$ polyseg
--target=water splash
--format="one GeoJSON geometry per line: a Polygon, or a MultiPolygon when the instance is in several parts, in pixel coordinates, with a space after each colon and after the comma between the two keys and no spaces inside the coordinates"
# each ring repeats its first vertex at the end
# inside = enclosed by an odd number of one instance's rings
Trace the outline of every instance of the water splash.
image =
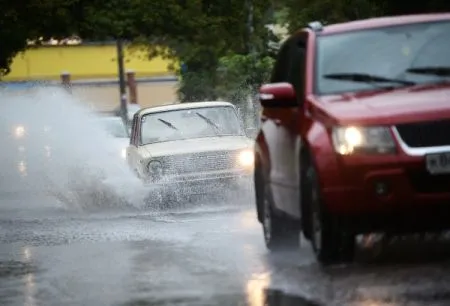
{"type": "Polygon", "coordinates": [[[99,122],[97,116],[79,100],[61,89],[39,87],[16,93],[0,91],[0,132],[4,141],[0,155],[0,163],[1,169],[0,184],[3,191],[25,193],[29,192],[34,193],[49,194],[58,200],[67,209],[96,210],[107,208],[140,208],[144,205],[145,189],[141,183],[129,170],[113,137],[106,133],[99,122]]]}

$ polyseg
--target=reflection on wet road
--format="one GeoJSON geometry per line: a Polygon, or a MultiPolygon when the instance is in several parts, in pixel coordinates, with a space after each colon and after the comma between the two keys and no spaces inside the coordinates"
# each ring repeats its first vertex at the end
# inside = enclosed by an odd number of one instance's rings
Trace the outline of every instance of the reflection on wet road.
{"type": "Polygon", "coordinates": [[[306,300],[314,300],[326,305],[406,305],[447,305],[450,301],[450,266],[441,259],[446,251],[428,246],[428,252],[420,252],[422,247],[405,242],[400,251],[393,246],[386,260],[362,261],[356,265],[323,269],[314,262],[307,243],[297,252],[269,256],[263,245],[259,226],[254,220],[254,212],[246,203],[236,203],[232,206],[220,205],[209,205],[182,211],[163,212],[133,211],[89,214],[54,211],[48,210],[45,215],[33,214],[17,216],[0,215],[0,305],[253,305],[316,305],[306,300]],[[424,260],[425,253],[436,255],[436,262],[429,256],[424,260]],[[418,254],[405,254],[405,249],[418,254]]]}

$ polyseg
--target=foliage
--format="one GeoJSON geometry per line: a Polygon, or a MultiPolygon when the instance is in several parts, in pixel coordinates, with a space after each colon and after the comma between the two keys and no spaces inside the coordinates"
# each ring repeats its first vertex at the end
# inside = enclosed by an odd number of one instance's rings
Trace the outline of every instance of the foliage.
{"type": "Polygon", "coordinates": [[[252,0],[252,18],[251,26],[254,33],[250,33],[249,10],[248,2],[240,0],[215,1],[209,0],[192,0],[186,8],[184,18],[189,19],[190,28],[180,35],[163,35],[163,33],[142,35],[140,42],[147,41],[148,51],[150,56],[161,55],[161,52],[157,52],[155,46],[163,45],[168,47],[163,55],[167,58],[176,58],[187,66],[187,71],[182,76],[178,92],[181,101],[193,101],[212,100],[218,97],[218,89],[223,86],[223,80],[217,76],[217,69],[220,64],[220,58],[230,53],[241,54],[249,53],[250,49],[257,51],[266,50],[265,45],[269,34],[265,26],[268,16],[269,0],[252,0]]]}
{"type": "Polygon", "coordinates": [[[334,23],[380,16],[399,15],[436,12],[447,12],[450,8],[450,2],[446,0],[440,0],[418,1],[411,3],[387,0],[291,0],[280,0],[278,3],[282,12],[283,19],[289,24],[289,30],[292,32],[304,27],[309,22],[318,20],[327,23],[334,23]]]}
{"type": "Polygon", "coordinates": [[[327,24],[378,16],[383,12],[375,0],[292,0],[281,0],[280,3],[289,8],[285,18],[289,26],[290,33],[304,27],[311,21],[320,21],[327,24]]]}
{"type": "Polygon", "coordinates": [[[256,54],[242,55],[232,54],[221,58],[219,62],[218,75],[221,84],[218,87],[218,95],[223,98],[231,102],[238,104],[246,101],[249,95],[254,95],[259,85],[268,81],[271,72],[274,59],[269,56],[260,57],[256,54]]]}
{"type": "Polygon", "coordinates": [[[9,67],[14,56],[27,47],[27,39],[32,39],[42,37],[60,37],[72,32],[72,18],[69,9],[75,0],[30,0],[16,1],[0,0],[0,10],[2,13],[2,18],[0,18],[0,39],[1,43],[0,54],[0,77],[9,72],[9,67]]]}
{"type": "MultiPolygon", "coordinates": [[[[87,40],[116,39],[114,38],[133,39],[141,34],[150,37],[183,37],[190,34],[198,23],[191,21],[191,15],[197,10],[192,4],[187,5],[177,0],[111,0],[107,1],[99,0],[28,0],[16,1],[0,0],[0,10],[2,14],[0,21],[0,38],[2,42],[2,47],[0,51],[0,76],[8,73],[12,58],[19,52],[27,48],[27,39],[34,40],[40,38],[61,38],[76,34],[87,40]]],[[[197,0],[184,2],[193,3],[197,0]]]]}
{"type": "MultiPolygon", "coordinates": [[[[385,15],[404,15],[409,14],[432,13],[443,12],[447,13],[450,9],[450,2],[446,0],[436,0],[420,1],[412,2],[408,4],[404,3],[386,0],[379,0],[378,2],[382,10],[385,15]]],[[[370,0],[373,2],[376,0],[370,0]]]]}

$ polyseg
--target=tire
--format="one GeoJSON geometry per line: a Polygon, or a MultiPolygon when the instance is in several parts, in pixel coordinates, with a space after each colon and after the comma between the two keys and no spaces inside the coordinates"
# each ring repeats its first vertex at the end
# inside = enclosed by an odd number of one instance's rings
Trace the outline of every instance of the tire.
{"type": "Polygon", "coordinates": [[[294,221],[286,217],[283,217],[275,213],[273,204],[273,200],[270,185],[262,178],[262,187],[264,191],[262,198],[263,203],[262,212],[263,213],[262,220],[262,225],[265,243],[268,249],[273,252],[284,250],[294,250],[298,248],[300,244],[300,233],[298,227],[296,227],[294,221]]]}
{"type": "Polygon", "coordinates": [[[321,199],[320,190],[320,186],[318,182],[317,172],[311,162],[305,163],[306,169],[306,185],[304,191],[308,193],[308,197],[309,203],[303,203],[309,205],[310,217],[310,224],[311,244],[317,260],[324,265],[341,263],[353,261],[355,250],[355,236],[352,232],[348,231],[341,221],[339,217],[333,215],[327,212],[321,199]]]}

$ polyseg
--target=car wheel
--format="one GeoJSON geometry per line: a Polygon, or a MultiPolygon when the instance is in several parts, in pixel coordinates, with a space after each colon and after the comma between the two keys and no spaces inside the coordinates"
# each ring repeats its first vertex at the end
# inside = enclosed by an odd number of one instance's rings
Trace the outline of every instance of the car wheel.
{"type": "Polygon", "coordinates": [[[269,184],[264,183],[263,204],[263,211],[262,224],[265,243],[267,248],[272,251],[285,250],[298,248],[300,241],[300,233],[294,222],[286,217],[279,216],[274,212],[273,205],[273,200],[269,184]]]}
{"type": "Polygon", "coordinates": [[[316,170],[310,163],[307,167],[307,181],[308,189],[305,188],[305,192],[309,190],[310,220],[311,227],[310,231],[311,237],[311,243],[316,257],[319,262],[323,264],[329,264],[347,262],[352,261],[355,252],[355,235],[348,231],[340,222],[339,218],[327,212],[321,200],[320,191],[316,170]]]}

